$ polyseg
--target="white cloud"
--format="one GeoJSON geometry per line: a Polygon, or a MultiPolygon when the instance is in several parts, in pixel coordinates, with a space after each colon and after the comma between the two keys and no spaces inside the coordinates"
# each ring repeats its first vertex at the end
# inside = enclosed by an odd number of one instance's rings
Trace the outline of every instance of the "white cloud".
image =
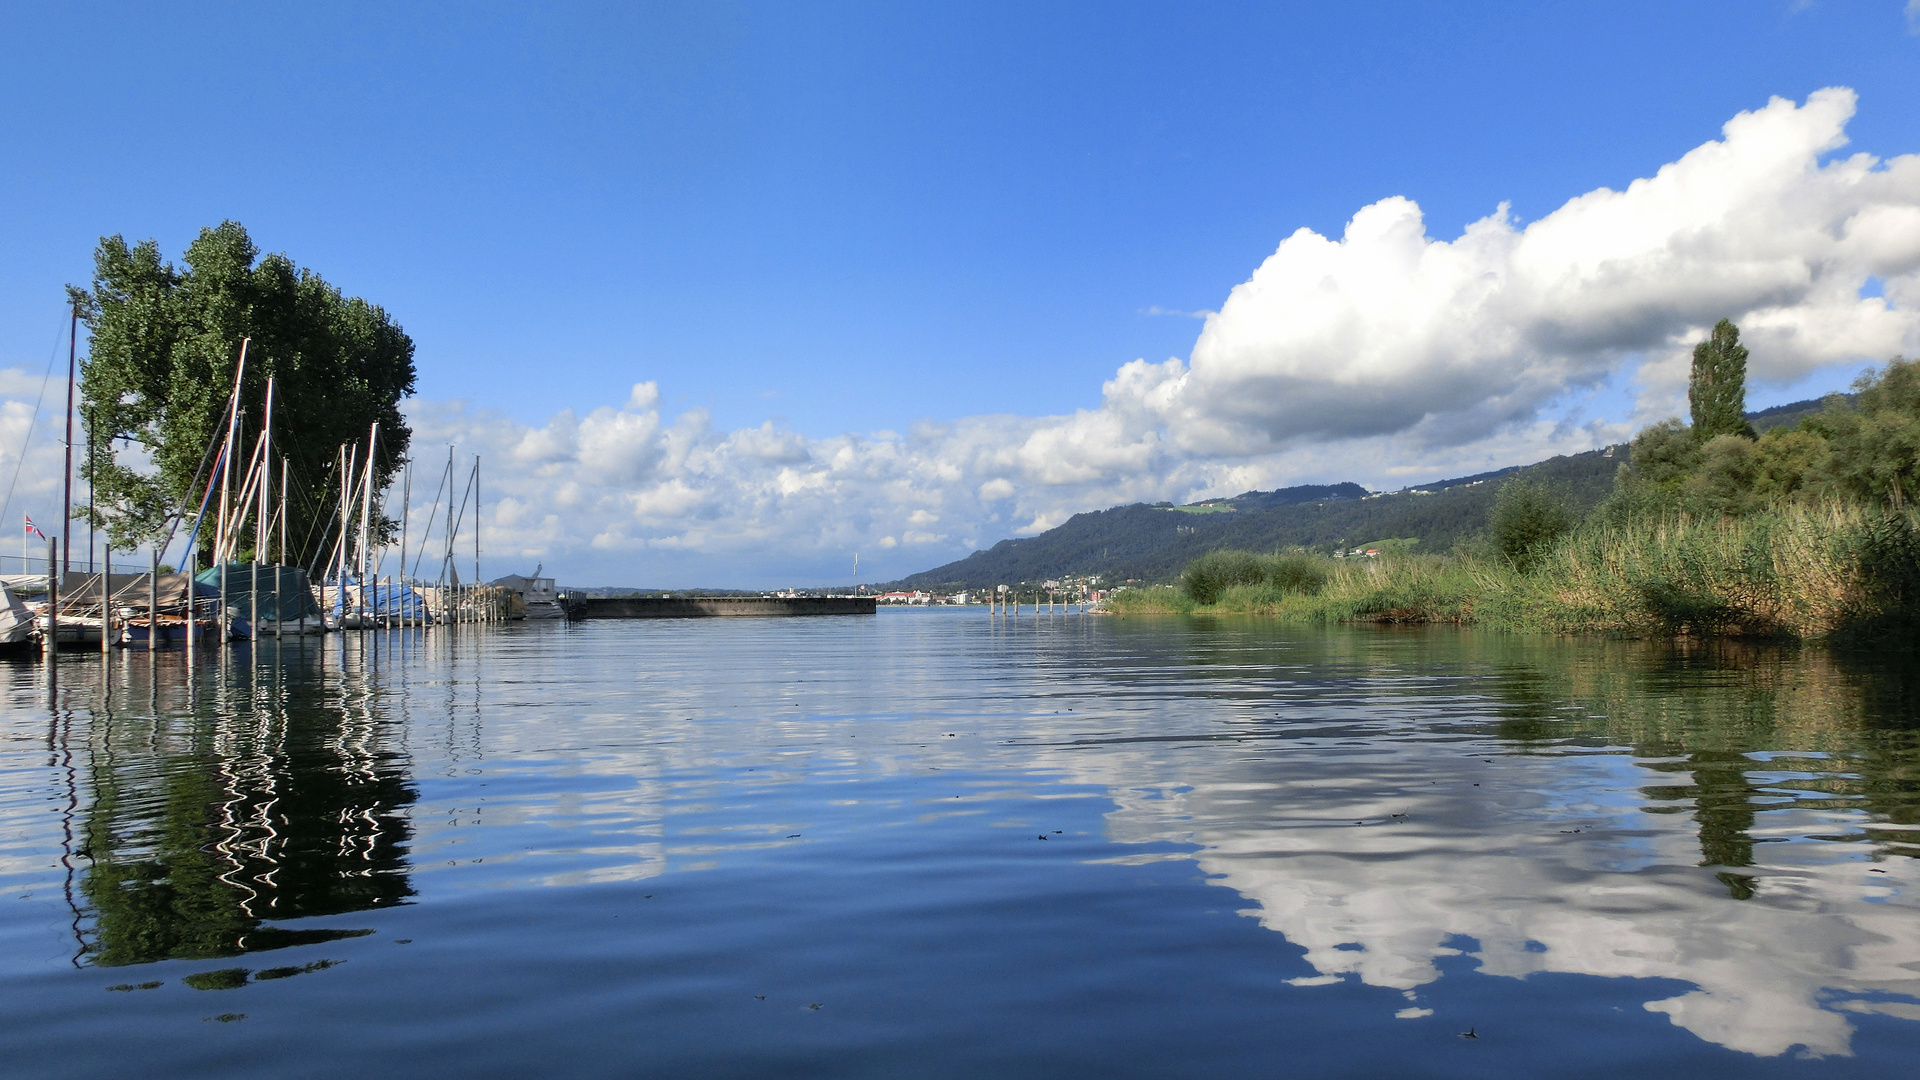
{"type": "Polygon", "coordinates": [[[1406,433],[1430,445],[1457,445],[1528,418],[1572,389],[1596,386],[1639,352],[1652,359],[1650,387],[1664,408],[1690,343],[1719,317],[1733,317],[1748,330],[1755,379],[1787,382],[1821,366],[1865,356],[1884,357],[1920,342],[1920,315],[1858,294],[1871,275],[1909,284],[1920,266],[1920,156],[1883,163],[1863,154],[1821,164],[1822,156],[1840,147],[1856,101],[1851,91],[1829,88],[1799,107],[1781,98],[1727,123],[1724,135],[1621,191],[1599,188],[1522,229],[1503,206],[1450,242],[1429,238],[1417,204],[1397,196],[1361,209],[1338,242],[1303,229],[1293,235],[1209,318],[1185,371],[1168,371],[1137,393],[1183,446],[1199,454],[1244,453],[1311,440],[1406,433]]]}
{"type": "MultiPolygon", "coordinates": [[[[1299,947],[1316,974],[1287,980],[1300,987],[1354,982],[1394,990],[1412,1002],[1444,979],[1442,962],[1470,945],[1480,975],[1521,979],[1544,971],[1653,982],[1642,1006],[1706,1041],[1769,1058],[1800,1047],[1807,1056],[1849,1055],[1854,1030],[1845,1013],[1880,1011],[1878,998],[1911,996],[1916,983],[1903,962],[1920,946],[1920,927],[1897,882],[1875,883],[1861,869],[1866,846],[1810,857],[1791,844],[1756,846],[1757,896],[1738,902],[1701,862],[1699,824],[1690,816],[1644,814],[1636,795],[1648,782],[1628,759],[1606,755],[1508,759],[1496,770],[1448,745],[1410,739],[1362,764],[1343,758],[1338,778],[1316,770],[1310,753],[1284,774],[1200,757],[1145,756],[1118,741],[1076,760],[1071,780],[1104,786],[1115,803],[1106,828],[1110,841],[1161,848],[1189,845],[1208,882],[1233,889],[1252,904],[1244,913],[1299,947]]],[[[1793,835],[1781,814],[1752,826],[1756,837],[1793,835]]]]}
{"type": "MultiPolygon", "coordinates": [[[[717,432],[702,409],[667,416],[656,383],[638,382],[625,402],[528,426],[454,402],[407,402],[421,457],[448,442],[487,461],[485,548],[503,561],[542,561],[575,583],[772,585],[842,579],[852,551],[870,551],[874,577],[898,576],[965,554],[967,544],[1043,530],[1078,512],[1130,501],[1181,500],[1282,484],[1350,480],[1384,487],[1513,464],[1624,439],[1636,423],[1678,411],[1690,344],[1723,315],[1739,322],[1753,351],[1752,378],[1783,385],[1819,369],[1920,350],[1920,157],[1835,156],[1856,103],[1851,90],[1827,89],[1799,105],[1780,99],[1728,121],[1720,138],[1620,190],[1596,189],[1525,225],[1502,206],[1449,241],[1430,237],[1416,202],[1396,196],[1359,209],[1338,239],[1297,230],[1207,317],[1189,360],[1129,361],[1103,384],[1098,405],[1051,418],[993,415],[916,423],[906,431],[809,438],[775,423],[717,432]],[[1632,382],[1639,388],[1635,415],[1580,416],[1582,395],[1632,382]],[[1882,295],[1860,296],[1871,277],[1882,295]]],[[[17,401],[36,380],[8,372],[0,390],[17,401]]]]}

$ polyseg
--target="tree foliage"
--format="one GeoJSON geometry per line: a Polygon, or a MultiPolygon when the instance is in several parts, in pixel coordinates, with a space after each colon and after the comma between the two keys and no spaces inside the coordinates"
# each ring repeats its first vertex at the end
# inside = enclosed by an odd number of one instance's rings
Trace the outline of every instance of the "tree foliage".
{"type": "Polygon", "coordinates": [[[1522,477],[1507,481],[1497,492],[1490,519],[1492,538],[1499,553],[1518,569],[1525,570],[1553,542],[1571,530],[1575,523],[1574,515],[1546,484],[1536,479],[1522,477]]]}
{"type": "Polygon", "coordinates": [[[1837,394],[1793,427],[1774,427],[1757,439],[1725,433],[1704,440],[1674,419],[1651,425],[1637,434],[1606,510],[1615,525],[1637,515],[1673,512],[1741,517],[1793,502],[1836,500],[1897,509],[1909,505],[1920,482],[1920,364],[1896,357],[1882,370],[1861,376],[1851,400],[1837,394]]]}
{"type": "Polygon", "coordinates": [[[1739,343],[1739,329],[1730,320],[1722,318],[1715,326],[1708,339],[1697,344],[1694,350],[1689,385],[1689,397],[1694,440],[1704,443],[1722,435],[1733,435],[1753,439],[1756,433],[1745,415],[1744,386],[1748,350],[1739,343]]]}
{"type": "Polygon", "coordinates": [[[1851,408],[1838,400],[1804,426],[1811,434],[1824,436],[1830,453],[1818,462],[1819,479],[1838,493],[1899,508],[1910,504],[1920,489],[1920,362],[1896,358],[1881,372],[1864,374],[1854,385],[1857,392],[1851,408]]]}
{"type": "Polygon", "coordinates": [[[88,513],[122,549],[160,537],[173,516],[192,517],[202,492],[193,485],[209,446],[223,426],[241,340],[251,338],[241,398],[240,446],[250,452],[262,423],[267,378],[275,378],[274,448],[290,462],[289,560],[304,564],[327,539],[326,521],[338,483],[334,452],[342,443],[365,442],[370,423],[381,424],[374,482],[384,489],[407,451],[411,434],[397,406],[414,388],[413,342],[382,308],[341,291],[280,253],[261,257],[243,226],[231,221],[201,231],[177,267],[165,260],[152,239],[130,247],[120,235],[100,240],[91,289],[69,289],[92,338],[81,384],[86,419],[99,449],[87,466],[95,496],[88,513]]]}

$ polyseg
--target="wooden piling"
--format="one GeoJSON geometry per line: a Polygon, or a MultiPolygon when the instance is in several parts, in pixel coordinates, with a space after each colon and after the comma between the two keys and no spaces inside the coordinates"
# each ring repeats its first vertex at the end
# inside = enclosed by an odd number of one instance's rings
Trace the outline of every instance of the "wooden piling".
{"type": "Polygon", "coordinates": [[[44,653],[49,663],[53,661],[57,652],[59,599],[58,560],[59,551],[57,538],[48,537],[47,601],[47,624],[44,642],[44,653]]]}

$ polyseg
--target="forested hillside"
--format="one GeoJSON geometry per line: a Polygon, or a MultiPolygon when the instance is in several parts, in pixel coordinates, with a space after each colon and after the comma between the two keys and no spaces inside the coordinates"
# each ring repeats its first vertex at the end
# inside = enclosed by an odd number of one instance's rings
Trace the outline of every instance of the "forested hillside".
{"type": "Polygon", "coordinates": [[[1182,506],[1136,504],[1077,515],[1061,526],[1035,537],[1006,540],[957,562],[905,578],[891,586],[906,589],[954,589],[1040,581],[1068,575],[1100,575],[1106,580],[1170,581],[1191,558],[1224,547],[1264,550],[1299,546],[1326,551],[1398,538],[1417,538],[1423,545],[1445,547],[1484,528],[1498,481],[1526,470],[1543,478],[1579,513],[1598,503],[1610,490],[1617,463],[1608,449],[1444,481],[1398,492],[1369,495],[1358,484],[1295,487],[1182,506]]]}
{"type": "MultiPolygon", "coordinates": [[[[1609,495],[1626,451],[1614,447],[1375,495],[1356,484],[1310,485],[1242,495],[1183,506],[1136,504],[1080,514],[1055,529],[1030,538],[1008,539],[964,559],[892,582],[886,588],[945,590],[1037,582],[1072,575],[1099,575],[1106,581],[1172,581],[1187,563],[1205,552],[1225,548],[1260,551],[1299,547],[1325,552],[1393,539],[1416,539],[1424,550],[1444,550],[1485,530],[1499,483],[1520,474],[1543,481],[1574,515],[1584,515],[1609,495]]],[[[1757,431],[1791,425],[1821,409],[1822,400],[1807,400],[1746,414],[1757,431]]]]}

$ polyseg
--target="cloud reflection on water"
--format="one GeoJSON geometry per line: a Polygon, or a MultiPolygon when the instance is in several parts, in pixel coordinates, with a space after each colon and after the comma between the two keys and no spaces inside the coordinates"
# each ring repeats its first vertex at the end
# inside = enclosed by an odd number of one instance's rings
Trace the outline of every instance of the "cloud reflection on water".
{"type": "MultiPolygon", "coordinates": [[[[1193,844],[1198,867],[1254,904],[1246,913],[1304,950],[1318,977],[1294,980],[1297,986],[1357,980],[1405,992],[1410,1001],[1443,976],[1439,960],[1470,950],[1483,974],[1519,978],[1543,972],[1690,982],[1697,990],[1645,1002],[1703,1040],[1770,1057],[1800,1046],[1815,1055],[1847,1055],[1856,1012],[1920,1019],[1920,918],[1912,888],[1914,836],[1852,797],[1870,788],[1897,799],[1896,817],[1912,820],[1914,782],[1894,762],[1911,759],[1910,737],[1875,738],[1873,722],[1887,718],[1829,657],[1739,653],[1648,665],[1646,650],[1623,646],[1595,655],[1548,647],[1539,660],[1564,662],[1537,703],[1495,702],[1497,711],[1560,729],[1530,741],[1408,737],[1412,715],[1321,730],[1268,755],[1143,754],[1135,743],[1113,742],[1079,758],[1076,780],[1107,784],[1114,797],[1108,835],[1125,844],[1193,844]],[[1580,706],[1553,717],[1554,698],[1580,706]]],[[[1268,707],[1311,701],[1312,691],[1263,702],[1268,707]]]]}

